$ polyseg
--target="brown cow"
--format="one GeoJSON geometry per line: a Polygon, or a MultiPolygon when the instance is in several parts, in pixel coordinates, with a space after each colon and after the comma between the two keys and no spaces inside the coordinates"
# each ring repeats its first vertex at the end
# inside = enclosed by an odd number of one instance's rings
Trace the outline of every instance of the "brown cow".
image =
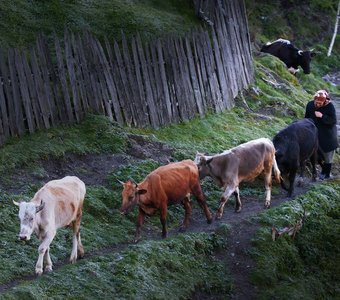
{"type": "Polygon", "coordinates": [[[154,215],[159,209],[160,213],[160,219],[162,226],[162,236],[164,239],[167,235],[167,229],[166,225],[167,209],[168,205],[173,204],[182,203],[185,209],[185,217],[181,229],[184,230],[187,228],[192,209],[189,197],[191,193],[196,197],[198,202],[204,211],[208,222],[211,224],[212,216],[206,203],[204,197],[200,184],[199,179],[198,169],[192,160],[186,160],[169,164],[158,168],[152,172],[139,184],[135,184],[130,180],[123,184],[121,214],[127,214],[138,203],[139,211],[135,236],[135,243],[140,239],[140,230],[144,221],[145,215],[154,215]]]}
{"type": "Polygon", "coordinates": [[[206,156],[197,152],[195,162],[199,169],[199,174],[201,179],[207,176],[212,177],[218,185],[224,189],[216,215],[217,220],[222,217],[224,206],[231,194],[234,194],[236,199],[235,211],[240,213],[242,205],[239,194],[239,184],[243,181],[249,181],[254,179],[264,171],[265,177],[266,198],[265,205],[266,209],[270,207],[271,195],[271,184],[272,168],[273,166],[276,180],[280,183],[280,173],[275,158],[275,149],[272,142],[266,138],[259,139],[250,141],[229,150],[224,151],[223,153],[212,156],[206,156]]]}
{"type": "Polygon", "coordinates": [[[38,249],[39,255],[38,260],[36,264],[35,271],[37,275],[43,274],[43,260],[46,262],[45,271],[52,271],[52,263],[49,252],[50,245],[56,234],[57,229],[68,226],[71,226],[73,230],[73,245],[70,262],[75,263],[78,257],[83,257],[84,251],[80,237],[80,225],[82,214],[83,203],[86,191],[85,184],[78,178],[74,176],[67,176],[62,179],[50,181],[41,188],[34,196],[30,202],[22,202],[18,203],[14,201],[12,202],[19,207],[20,229],[19,238],[22,240],[29,240],[33,232],[36,234],[41,242],[38,249]]]}

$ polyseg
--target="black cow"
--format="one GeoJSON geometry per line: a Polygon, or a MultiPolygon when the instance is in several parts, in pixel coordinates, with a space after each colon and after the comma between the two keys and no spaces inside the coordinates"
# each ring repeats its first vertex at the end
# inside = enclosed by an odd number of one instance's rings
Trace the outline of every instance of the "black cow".
{"type": "Polygon", "coordinates": [[[315,166],[317,158],[318,142],[318,132],[316,127],[311,119],[303,119],[294,122],[284,129],[279,132],[272,140],[276,150],[276,160],[279,168],[282,175],[288,176],[289,182],[289,188],[287,188],[281,179],[281,187],[288,191],[288,196],[291,197],[294,189],[294,182],[298,168],[300,167],[300,176],[303,177],[303,173],[307,159],[310,159],[312,166],[313,179],[316,180],[316,168],[315,166]]]}
{"type": "Polygon", "coordinates": [[[268,53],[277,57],[285,63],[290,72],[294,74],[298,71],[298,66],[301,66],[305,74],[310,74],[310,64],[311,60],[315,55],[315,53],[311,51],[303,51],[296,48],[289,40],[279,39],[273,42],[269,42],[261,48],[261,52],[268,53]]]}

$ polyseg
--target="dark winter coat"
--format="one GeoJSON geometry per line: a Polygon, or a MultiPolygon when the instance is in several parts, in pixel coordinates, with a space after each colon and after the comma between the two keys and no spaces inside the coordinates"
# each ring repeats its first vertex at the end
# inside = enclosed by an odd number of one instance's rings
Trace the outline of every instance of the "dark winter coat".
{"type": "Polygon", "coordinates": [[[329,152],[334,150],[339,147],[338,141],[336,124],[337,124],[336,112],[333,104],[330,102],[326,105],[319,108],[315,108],[314,101],[309,101],[306,107],[305,118],[311,118],[314,122],[318,130],[319,147],[325,152],[329,152]],[[315,111],[319,111],[323,114],[322,118],[317,118],[315,115],[315,111]]]}

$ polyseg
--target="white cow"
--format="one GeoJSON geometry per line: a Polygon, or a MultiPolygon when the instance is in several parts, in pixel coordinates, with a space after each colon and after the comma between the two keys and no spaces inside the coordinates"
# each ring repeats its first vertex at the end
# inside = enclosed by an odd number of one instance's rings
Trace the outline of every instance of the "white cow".
{"type": "Polygon", "coordinates": [[[73,231],[73,246],[70,258],[70,263],[75,263],[78,257],[84,256],[84,251],[80,236],[80,225],[82,214],[83,203],[86,191],[85,184],[78,178],[74,176],[68,176],[58,180],[53,180],[44,185],[34,196],[30,202],[22,202],[18,203],[14,201],[12,202],[19,207],[20,229],[19,238],[22,240],[30,240],[31,235],[34,231],[41,243],[38,249],[39,256],[36,264],[35,271],[37,275],[43,274],[43,258],[45,265],[45,271],[52,271],[52,262],[49,253],[49,247],[56,234],[57,229],[68,226],[72,227],[73,231]]]}

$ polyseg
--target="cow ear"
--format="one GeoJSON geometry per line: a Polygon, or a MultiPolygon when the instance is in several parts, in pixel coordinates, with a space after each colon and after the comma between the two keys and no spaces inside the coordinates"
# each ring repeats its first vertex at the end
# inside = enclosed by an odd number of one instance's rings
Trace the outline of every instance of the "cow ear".
{"type": "Polygon", "coordinates": [[[140,195],[142,195],[148,192],[147,191],[146,189],[138,189],[138,194],[140,195]]]}
{"type": "Polygon", "coordinates": [[[41,201],[41,204],[38,206],[36,206],[36,213],[37,213],[43,209],[45,205],[45,203],[42,199],[41,201]]]}
{"type": "Polygon", "coordinates": [[[21,204],[13,200],[13,204],[17,206],[19,206],[21,204]]]}
{"type": "Polygon", "coordinates": [[[212,158],[214,157],[210,158],[206,160],[206,164],[212,163],[210,162],[214,159],[212,158]]]}
{"type": "Polygon", "coordinates": [[[316,53],[311,51],[310,54],[311,57],[315,57],[316,55],[316,53]]]}

